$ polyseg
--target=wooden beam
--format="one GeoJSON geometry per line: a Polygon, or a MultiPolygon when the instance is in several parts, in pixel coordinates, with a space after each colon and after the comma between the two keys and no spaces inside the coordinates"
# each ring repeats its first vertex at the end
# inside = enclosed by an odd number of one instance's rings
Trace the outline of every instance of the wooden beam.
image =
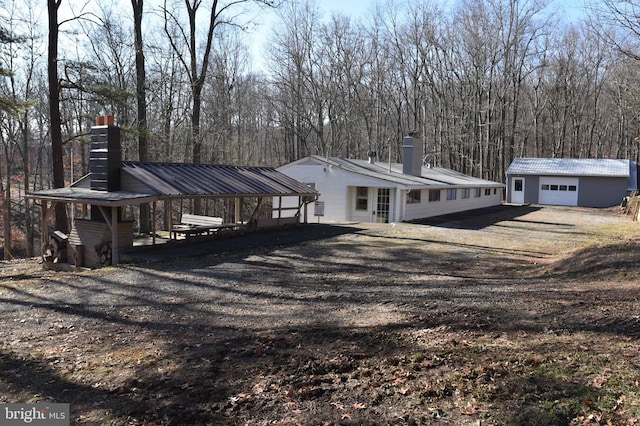
{"type": "Polygon", "coordinates": [[[118,230],[118,207],[111,207],[111,223],[110,227],[112,232],[112,265],[117,265],[119,262],[119,253],[118,230]]]}
{"type": "Polygon", "coordinates": [[[152,204],[152,245],[156,245],[156,219],[157,205],[157,201],[154,200],[152,204]]]}

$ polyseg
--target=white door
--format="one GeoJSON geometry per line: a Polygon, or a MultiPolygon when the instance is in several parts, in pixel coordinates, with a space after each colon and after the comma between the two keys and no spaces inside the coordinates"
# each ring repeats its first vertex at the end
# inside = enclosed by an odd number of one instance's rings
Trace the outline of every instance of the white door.
{"type": "Polygon", "coordinates": [[[511,197],[511,202],[515,204],[524,204],[524,178],[514,177],[512,178],[511,197]]]}
{"type": "Polygon", "coordinates": [[[577,178],[563,177],[540,177],[539,200],[539,204],[551,205],[574,206],[578,206],[578,187],[579,179],[577,178]]]}

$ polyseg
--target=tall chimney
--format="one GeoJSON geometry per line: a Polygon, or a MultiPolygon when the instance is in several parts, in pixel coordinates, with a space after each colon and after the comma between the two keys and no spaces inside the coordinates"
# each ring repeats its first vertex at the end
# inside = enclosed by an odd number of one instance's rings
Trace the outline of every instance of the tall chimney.
{"type": "Polygon", "coordinates": [[[121,158],[120,135],[120,127],[114,124],[114,117],[109,115],[107,116],[101,116],[96,118],[96,125],[91,128],[90,172],[90,179],[91,189],[102,191],[118,191],[121,189],[120,176],[121,158]]]}
{"type": "Polygon", "coordinates": [[[421,176],[421,172],[423,159],[423,142],[418,133],[409,132],[409,135],[403,138],[403,173],[416,176],[421,176]]]}

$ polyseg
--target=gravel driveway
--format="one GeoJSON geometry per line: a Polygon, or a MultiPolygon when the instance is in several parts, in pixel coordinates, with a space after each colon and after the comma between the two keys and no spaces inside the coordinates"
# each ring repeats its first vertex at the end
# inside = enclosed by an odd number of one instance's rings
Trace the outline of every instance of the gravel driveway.
{"type": "Polygon", "coordinates": [[[239,239],[234,246],[204,255],[181,251],[177,257],[75,273],[54,273],[40,270],[33,260],[1,264],[0,311],[4,325],[0,332],[0,402],[69,402],[74,424],[265,424],[585,424],[596,417],[602,421],[639,423],[640,327],[635,224],[615,210],[527,207],[502,208],[416,223],[305,226],[285,239],[284,234],[263,235],[263,242],[244,247],[239,239]]]}

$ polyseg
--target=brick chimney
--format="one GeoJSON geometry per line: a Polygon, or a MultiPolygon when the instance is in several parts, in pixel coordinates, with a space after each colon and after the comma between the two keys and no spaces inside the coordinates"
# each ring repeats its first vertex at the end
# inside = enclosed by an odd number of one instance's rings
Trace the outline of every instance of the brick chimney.
{"type": "Polygon", "coordinates": [[[409,135],[403,138],[403,173],[416,176],[421,176],[422,165],[423,161],[423,141],[418,132],[410,132],[409,135]]]}
{"type": "Polygon", "coordinates": [[[120,127],[114,124],[114,118],[111,114],[106,116],[100,116],[96,118],[96,125],[91,128],[90,173],[91,183],[91,189],[95,190],[112,192],[121,190],[120,176],[121,156],[120,127]]]}

